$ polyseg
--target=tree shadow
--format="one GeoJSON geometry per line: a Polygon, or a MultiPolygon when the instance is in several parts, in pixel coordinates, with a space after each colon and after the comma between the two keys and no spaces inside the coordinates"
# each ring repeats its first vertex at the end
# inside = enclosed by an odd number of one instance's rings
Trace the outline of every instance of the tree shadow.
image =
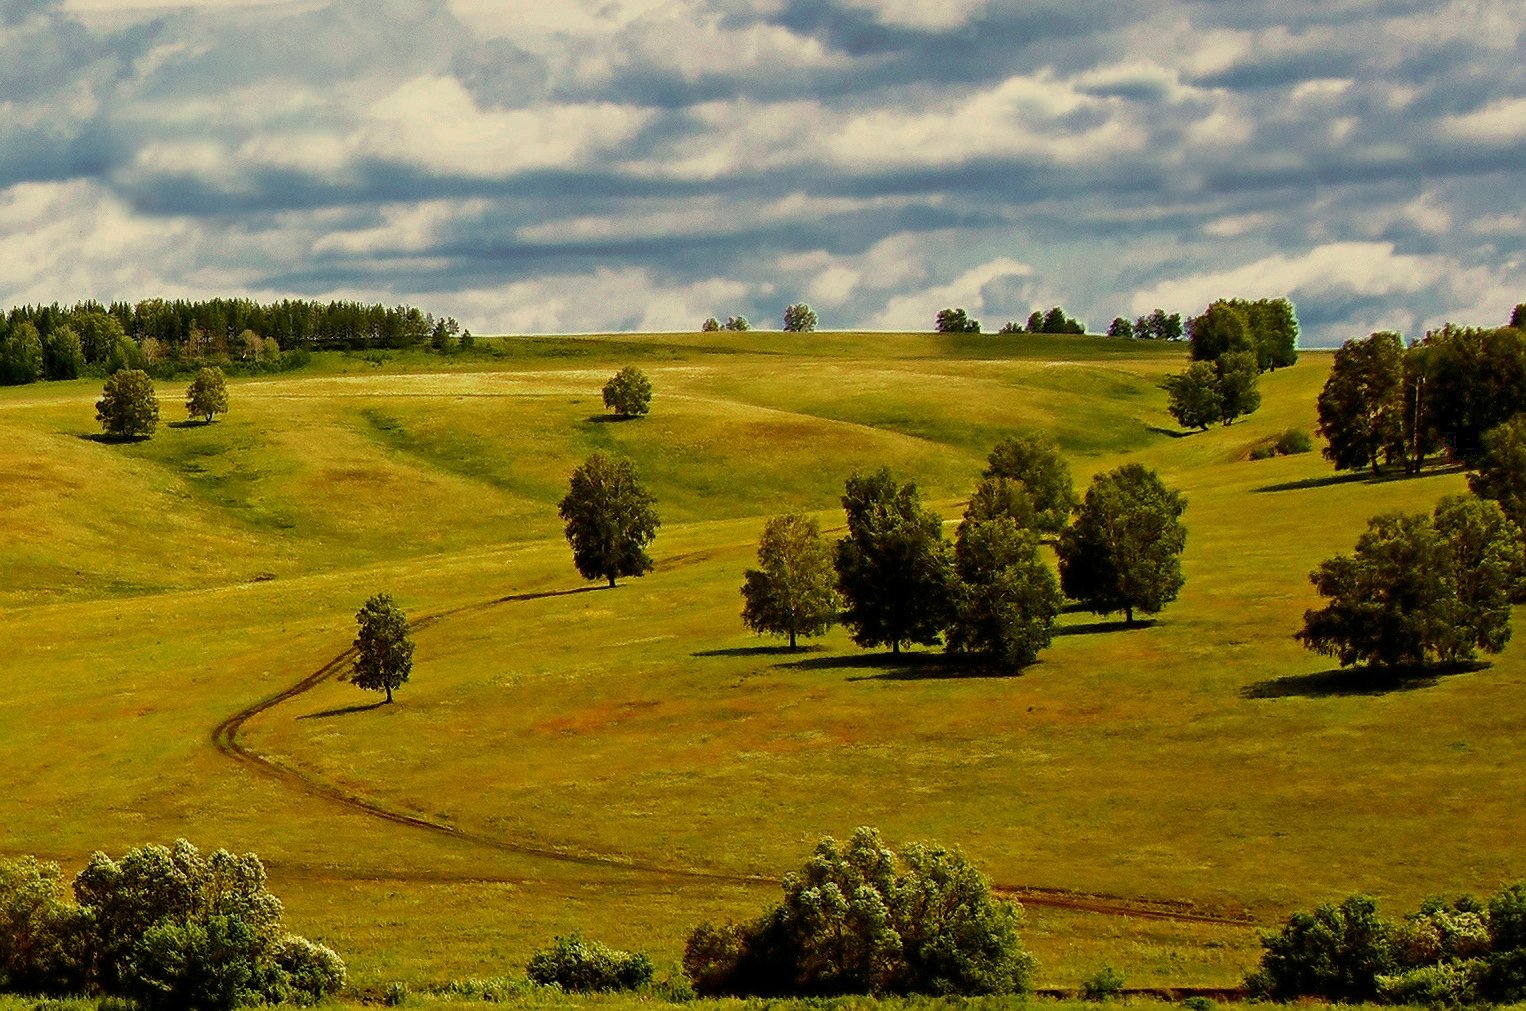
{"type": "Polygon", "coordinates": [[[385,699],[367,704],[357,704],[303,715],[296,718],[300,720],[323,719],[371,711],[385,706],[388,704],[385,699]]]}
{"type": "Polygon", "coordinates": [[[835,655],[809,658],[774,665],[775,669],[810,671],[876,671],[848,677],[851,682],[874,681],[904,681],[1010,677],[1012,673],[992,669],[979,658],[957,654],[925,652],[878,653],[835,655]]]}
{"type": "Polygon", "coordinates": [[[1435,686],[1444,678],[1467,673],[1473,673],[1490,667],[1489,662],[1465,661],[1456,663],[1416,667],[1412,666],[1338,668],[1307,674],[1285,676],[1266,680],[1245,686],[1240,694],[1245,699],[1269,699],[1298,697],[1315,698],[1349,696],[1371,696],[1410,691],[1435,686]]]}
{"type": "Polygon", "coordinates": [[[207,427],[214,423],[199,419],[190,419],[186,420],[175,421],[167,423],[167,427],[174,429],[201,428],[207,427]]]}
{"type": "Polygon", "coordinates": [[[1052,633],[1055,637],[1099,634],[1122,631],[1142,630],[1153,627],[1159,623],[1158,619],[1138,619],[1131,624],[1123,620],[1100,621],[1068,626],[1054,626],[1052,633]]]}
{"type": "Polygon", "coordinates": [[[639,420],[643,416],[637,415],[624,415],[604,413],[590,416],[584,420],[588,423],[597,424],[610,424],[621,423],[639,420]]]}
{"type": "Polygon", "coordinates": [[[1169,429],[1164,427],[1152,425],[1146,425],[1146,431],[1150,433],[1166,436],[1175,439],[1185,438],[1197,433],[1193,431],[1188,431],[1176,429],[1169,429]]]}
{"type": "Polygon", "coordinates": [[[756,646],[726,648],[691,652],[691,656],[696,658],[713,657],[742,657],[793,656],[824,651],[825,647],[821,645],[803,645],[793,650],[787,645],[760,645],[756,646]]]}
{"type": "Polygon", "coordinates": [[[114,445],[132,444],[149,441],[151,437],[147,435],[137,436],[121,436],[102,433],[78,433],[76,437],[82,440],[99,444],[114,445]]]}
{"type": "Polygon", "coordinates": [[[1417,474],[1406,473],[1401,470],[1391,470],[1374,475],[1368,471],[1341,473],[1263,486],[1252,489],[1256,493],[1270,493],[1313,489],[1351,483],[1379,484],[1444,476],[1459,473],[1466,469],[1462,463],[1443,463],[1428,467],[1417,474]]]}

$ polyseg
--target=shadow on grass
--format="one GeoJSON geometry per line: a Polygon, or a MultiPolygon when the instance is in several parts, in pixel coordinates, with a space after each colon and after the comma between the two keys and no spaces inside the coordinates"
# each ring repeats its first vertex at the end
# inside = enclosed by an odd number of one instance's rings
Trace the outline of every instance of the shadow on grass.
{"type": "Polygon", "coordinates": [[[174,429],[203,428],[214,423],[199,419],[190,419],[188,420],[180,420],[167,423],[167,427],[174,429]]]}
{"type": "Polygon", "coordinates": [[[1152,627],[1158,624],[1158,619],[1138,619],[1131,624],[1123,620],[1101,621],[1069,626],[1054,626],[1053,635],[1057,637],[1099,634],[1114,632],[1140,630],[1152,627]]]}
{"type": "Polygon", "coordinates": [[[1170,429],[1159,426],[1147,425],[1146,431],[1153,434],[1163,435],[1175,439],[1185,438],[1189,436],[1198,433],[1191,431],[1187,431],[1176,429],[1170,429]]]}
{"type": "Polygon", "coordinates": [[[851,682],[872,681],[905,681],[972,678],[1003,678],[1012,676],[1011,672],[990,669],[979,658],[956,654],[923,652],[892,653],[881,652],[817,657],[773,665],[778,669],[813,671],[873,671],[846,678],[851,682]]]}
{"type": "Polygon", "coordinates": [[[77,437],[82,440],[100,444],[113,445],[131,444],[149,441],[152,436],[120,436],[101,433],[79,433],[77,437]]]}
{"type": "Polygon", "coordinates": [[[590,416],[584,420],[588,423],[599,424],[609,424],[629,422],[640,420],[641,416],[637,415],[624,415],[603,413],[590,416]]]}
{"type": "Polygon", "coordinates": [[[1258,487],[1252,490],[1257,493],[1271,493],[1314,489],[1352,483],[1378,484],[1410,480],[1417,480],[1460,473],[1465,469],[1462,464],[1444,464],[1425,469],[1420,474],[1409,474],[1395,470],[1374,475],[1367,471],[1339,473],[1258,487]]]}
{"type": "Polygon", "coordinates": [[[692,652],[691,656],[696,658],[715,657],[757,657],[780,656],[798,656],[803,654],[821,652],[826,647],[819,645],[804,645],[792,650],[788,645],[760,645],[756,646],[727,648],[692,652]]]}
{"type": "Polygon", "coordinates": [[[1247,699],[1267,699],[1301,697],[1314,698],[1348,696],[1381,695],[1432,687],[1446,677],[1480,671],[1490,666],[1487,662],[1469,661],[1423,667],[1371,667],[1339,668],[1309,674],[1284,676],[1255,683],[1242,688],[1241,695],[1247,699]]]}
{"type": "Polygon", "coordinates": [[[357,704],[304,715],[296,718],[300,720],[323,719],[371,711],[385,706],[389,703],[384,699],[377,702],[366,704],[357,704]]]}

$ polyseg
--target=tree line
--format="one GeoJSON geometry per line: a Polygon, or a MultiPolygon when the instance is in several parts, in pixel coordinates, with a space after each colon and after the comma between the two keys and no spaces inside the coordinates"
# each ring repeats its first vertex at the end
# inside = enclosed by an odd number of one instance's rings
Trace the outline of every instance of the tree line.
{"type": "Polygon", "coordinates": [[[286,300],[265,304],[246,299],[176,300],[150,299],[136,303],[83,301],[67,308],[58,304],[14,306],[0,320],[0,384],[16,385],[43,380],[65,380],[87,375],[105,376],[124,368],[141,368],[162,376],[192,372],[203,365],[214,364],[246,371],[268,371],[303,364],[312,350],[429,347],[445,353],[471,346],[474,338],[451,317],[437,318],[414,307],[335,301],[286,300]]]}

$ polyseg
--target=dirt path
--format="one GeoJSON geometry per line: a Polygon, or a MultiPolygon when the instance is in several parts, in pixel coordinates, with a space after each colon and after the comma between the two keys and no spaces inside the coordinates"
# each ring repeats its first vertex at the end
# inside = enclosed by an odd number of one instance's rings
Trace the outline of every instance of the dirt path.
{"type": "MultiPolygon", "coordinates": [[[[417,815],[401,812],[347,792],[330,783],[246,747],[238,738],[243,728],[252,719],[345,674],[356,652],[353,645],[286,689],[230,715],[210,732],[212,746],[228,758],[297,792],[390,823],[497,851],[591,867],[603,867],[675,880],[693,880],[735,884],[778,884],[778,878],[730,872],[722,869],[644,862],[609,853],[584,852],[483,834],[417,815]]],[[[994,883],[993,891],[1028,905],[1134,918],[1241,927],[1255,926],[1254,919],[1205,911],[1186,901],[1158,900],[1080,893],[1061,889],[994,883]]],[[[570,589],[515,594],[447,610],[411,621],[412,629],[424,629],[454,616],[514,604],[594,592],[605,592],[605,587],[587,586],[570,589]]],[[[462,880],[500,880],[483,877],[462,880]]]]}

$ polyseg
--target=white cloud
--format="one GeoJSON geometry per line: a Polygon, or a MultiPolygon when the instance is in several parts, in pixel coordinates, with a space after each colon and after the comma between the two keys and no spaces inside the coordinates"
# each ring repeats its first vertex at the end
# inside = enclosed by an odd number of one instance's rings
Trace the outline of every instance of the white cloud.
{"type": "Polygon", "coordinates": [[[1526,138],[1526,98],[1509,98],[1494,102],[1479,110],[1464,115],[1448,117],[1443,123],[1446,130],[1455,137],[1490,142],[1506,142],[1526,138]]]}
{"type": "Polygon", "coordinates": [[[995,280],[1009,278],[1028,279],[1034,271],[1028,265],[1006,257],[1001,257],[981,264],[963,272],[950,281],[911,294],[892,297],[869,322],[869,328],[892,330],[921,330],[930,328],[936,312],[947,307],[964,307],[976,316],[988,310],[981,290],[995,280]]]}

